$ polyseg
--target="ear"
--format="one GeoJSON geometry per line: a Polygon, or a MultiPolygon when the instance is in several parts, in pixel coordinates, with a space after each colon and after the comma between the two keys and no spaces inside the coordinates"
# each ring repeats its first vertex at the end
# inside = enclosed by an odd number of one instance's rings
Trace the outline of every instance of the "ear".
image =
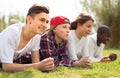
{"type": "Polygon", "coordinates": [[[77,25],[78,30],[79,28],[80,30],[82,26],[79,22],[77,25]]]}
{"type": "Polygon", "coordinates": [[[56,28],[54,28],[53,30],[54,34],[56,32],[56,28]]]}
{"type": "Polygon", "coordinates": [[[79,23],[77,23],[77,26],[81,26],[81,24],[79,23]]]}
{"type": "Polygon", "coordinates": [[[31,24],[32,18],[32,17],[28,15],[27,18],[27,23],[30,24],[31,24]]]}
{"type": "Polygon", "coordinates": [[[52,31],[55,32],[56,32],[56,27],[52,27],[52,31]]]}

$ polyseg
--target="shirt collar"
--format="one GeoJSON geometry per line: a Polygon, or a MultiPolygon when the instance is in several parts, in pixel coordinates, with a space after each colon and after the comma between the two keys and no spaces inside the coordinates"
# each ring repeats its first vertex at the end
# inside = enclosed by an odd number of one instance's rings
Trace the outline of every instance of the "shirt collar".
{"type": "Polygon", "coordinates": [[[53,41],[55,45],[60,46],[62,46],[68,41],[64,40],[60,43],[58,45],[55,39],[54,35],[51,34],[50,37],[51,40],[53,41]]]}

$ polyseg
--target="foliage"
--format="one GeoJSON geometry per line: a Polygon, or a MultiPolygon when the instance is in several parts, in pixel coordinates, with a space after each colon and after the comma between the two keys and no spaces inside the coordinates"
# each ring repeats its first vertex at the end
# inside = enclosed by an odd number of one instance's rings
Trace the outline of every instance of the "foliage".
{"type": "Polygon", "coordinates": [[[0,31],[1,31],[6,28],[6,24],[7,25],[5,21],[5,16],[2,16],[0,19],[0,31]]]}
{"type": "Polygon", "coordinates": [[[4,15],[0,17],[0,32],[8,26],[15,23],[20,22],[25,22],[25,18],[24,17],[17,14],[10,14],[7,16],[4,15]]]}
{"type": "Polygon", "coordinates": [[[82,3],[84,7],[84,9],[88,11],[88,12],[93,14],[94,15],[96,22],[97,20],[98,25],[103,24],[107,25],[108,26],[112,29],[112,35],[110,43],[111,48],[112,47],[117,47],[120,43],[120,31],[119,33],[120,25],[120,0],[84,0],[82,3]]]}
{"type": "Polygon", "coordinates": [[[0,78],[120,78],[120,73],[119,75],[120,69],[120,52],[119,50],[115,50],[114,49],[110,50],[105,50],[104,52],[104,56],[108,56],[111,53],[117,53],[118,57],[119,58],[115,61],[106,63],[99,63],[97,62],[93,63],[91,67],[86,67],[88,68],[84,67],[62,67],[64,66],[56,67],[53,71],[49,72],[43,72],[33,69],[26,69],[25,71],[21,72],[10,73],[6,73],[1,70],[0,74],[0,78]]]}

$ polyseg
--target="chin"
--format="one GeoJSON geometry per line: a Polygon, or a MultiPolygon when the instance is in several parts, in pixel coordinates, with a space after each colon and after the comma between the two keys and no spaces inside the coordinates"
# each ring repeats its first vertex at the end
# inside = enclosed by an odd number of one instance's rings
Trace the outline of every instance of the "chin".
{"type": "Polygon", "coordinates": [[[85,37],[88,35],[83,35],[85,37]]]}
{"type": "Polygon", "coordinates": [[[69,38],[63,38],[63,40],[67,40],[69,38]]]}
{"type": "Polygon", "coordinates": [[[108,43],[103,43],[106,45],[108,43]]]}
{"type": "Polygon", "coordinates": [[[42,35],[44,33],[42,32],[38,32],[39,35],[42,35]]]}
{"type": "Polygon", "coordinates": [[[108,43],[105,42],[101,42],[105,45],[108,43]]]}

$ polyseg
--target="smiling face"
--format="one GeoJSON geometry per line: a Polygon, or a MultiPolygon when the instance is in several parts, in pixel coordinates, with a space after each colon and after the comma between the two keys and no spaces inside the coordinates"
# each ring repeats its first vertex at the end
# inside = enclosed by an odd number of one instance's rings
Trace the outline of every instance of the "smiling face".
{"type": "Polygon", "coordinates": [[[35,18],[33,18],[29,16],[28,15],[27,20],[32,31],[33,32],[36,34],[42,34],[45,30],[47,27],[49,20],[49,15],[47,13],[43,12],[38,14],[37,14],[33,17],[35,18]]]}
{"type": "Polygon", "coordinates": [[[100,35],[99,36],[100,43],[107,44],[107,43],[110,39],[111,34],[104,33],[100,35]]]}
{"type": "Polygon", "coordinates": [[[101,43],[106,44],[108,44],[106,43],[110,40],[111,34],[111,30],[108,26],[102,25],[100,26],[99,27],[97,31],[97,44],[99,47],[101,43]]]}
{"type": "Polygon", "coordinates": [[[77,29],[79,32],[81,36],[86,36],[91,32],[92,26],[93,21],[91,20],[87,20],[89,21],[85,21],[87,22],[82,25],[78,23],[77,29]]]}
{"type": "Polygon", "coordinates": [[[67,39],[69,34],[70,28],[70,24],[61,24],[59,25],[54,29],[53,30],[55,37],[56,41],[61,42],[59,41],[66,40],[67,39]]]}

